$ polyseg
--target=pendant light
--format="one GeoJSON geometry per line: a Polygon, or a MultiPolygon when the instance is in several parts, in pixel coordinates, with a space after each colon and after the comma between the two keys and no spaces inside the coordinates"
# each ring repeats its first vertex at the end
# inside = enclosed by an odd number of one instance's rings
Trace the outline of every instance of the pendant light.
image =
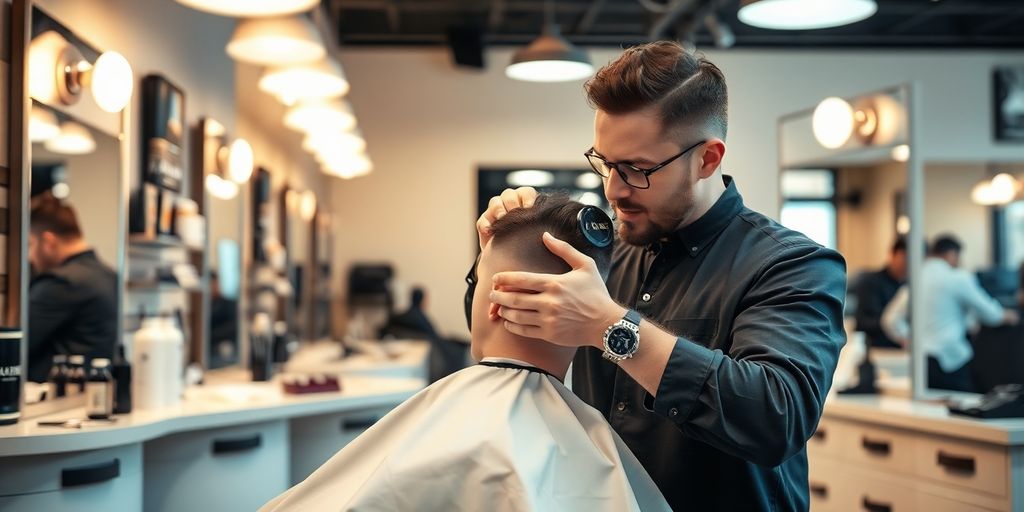
{"type": "Polygon", "coordinates": [[[350,87],[340,65],[332,59],[328,58],[313,63],[267,68],[262,74],[258,83],[259,89],[275,96],[284,104],[288,106],[293,105],[302,100],[322,100],[344,96],[348,91],[350,87]]]}
{"type": "Polygon", "coordinates": [[[50,152],[68,155],[77,155],[88,154],[94,152],[96,148],[96,143],[89,130],[77,122],[67,121],[60,125],[60,132],[57,136],[45,141],[43,146],[50,152]]]}
{"type": "Polygon", "coordinates": [[[546,5],[545,25],[540,36],[523,49],[516,52],[505,72],[508,77],[516,80],[540,82],[555,82],[579,80],[590,76],[594,73],[594,69],[586,52],[576,47],[561,36],[560,29],[554,20],[554,16],[552,0],[547,0],[546,5]]]}
{"type": "Polygon", "coordinates": [[[336,100],[315,100],[303,102],[289,108],[286,113],[283,120],[285,126],[291,129],[308,134],[320,132],[327,132],[332,133],[348,131],[356,126],[356,118],[347,103],[336,100]]]}
{"type": "Polygon", "coordinates": [[[214,14],[231,17],[251,17],[276,16],[309,11],[318,4],[321,0],[176,0],[181,4],[202,11],[214,14]]]}
{"type": "Polygon", "coordinates": [[[326,51],[311,20],[306,15],[293,15],[282,17],[258,18],[243,19],[239,21],[226,48],[227,54],[236,60],[258,65],[275,66],[312,62],[321,59],[326,55],[326,51]]]}
{"type": "Polygon", "coordinates": [[[741,0],[741,6],[738,13],[739,20],[748,25],[762,28],[780,30],[803,30],[829,28],[855,23],[871,16],[877,11],[876,0],[741,0]]]}

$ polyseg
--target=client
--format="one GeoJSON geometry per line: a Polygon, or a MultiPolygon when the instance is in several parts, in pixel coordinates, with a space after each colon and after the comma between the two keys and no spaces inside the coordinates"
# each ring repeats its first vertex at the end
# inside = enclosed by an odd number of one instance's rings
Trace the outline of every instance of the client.
{"type": "Polygon", "coordinates": [[[612,223],[601,210],[557,196],[540,195],[532,208],[514,209],[492,225],[493,237],[481,253],[477,268],[479,282],[472,301],[472,354],[480,363],[438,381],[400,405],[330,459],[305,480],[265,505],[262,510],[430,511],[663,511],[671,510],[654,483],[600,413],[575,396],[562,382],[576,349],[514,335],[504,329],[496,307],[488,301],[492,275],[504,271],[563,273],[571,270],[562,259],[548,251],[541,238],[545,230],[593,259],[603,275],[607,275],[611,255],[612,223]]]}

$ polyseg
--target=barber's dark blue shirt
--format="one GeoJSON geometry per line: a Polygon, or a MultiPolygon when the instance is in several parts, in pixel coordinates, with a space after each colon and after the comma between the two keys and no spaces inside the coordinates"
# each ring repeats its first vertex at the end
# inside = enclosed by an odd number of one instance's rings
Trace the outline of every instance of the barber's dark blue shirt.
{"type": "Polygon", "coordinates": [[[842,319],[846,280],[843,257],[745,207],[732,179],[726,176],[727,191],[703,217],[657,244],[641,248],[619,242],[615,250],[608,286],[613,298],[679,337],[654,399],[619,367],[601,358],[600,350],[583,348],[574,359],[572,383],[575,392],[604,415],[648,471],[674,509],[707,511],[806,510],[809,504],[805,443],[815,430],[845,336],[842,319]]]}

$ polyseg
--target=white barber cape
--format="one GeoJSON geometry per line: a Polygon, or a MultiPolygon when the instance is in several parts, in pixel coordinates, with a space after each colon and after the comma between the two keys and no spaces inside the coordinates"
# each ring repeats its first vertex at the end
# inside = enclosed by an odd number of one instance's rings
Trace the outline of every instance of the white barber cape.
{"type": "Polygon", "coordinates": [[[263,506],[262,511],[502,511],[600,512],[605,511],[671,511],[669,506],[645,470],[602,416],[553,377],[517,361],[487,357],[481,365],[471,366],[431,385],[400,405],[327,461],[302,482],[263,506]]]}

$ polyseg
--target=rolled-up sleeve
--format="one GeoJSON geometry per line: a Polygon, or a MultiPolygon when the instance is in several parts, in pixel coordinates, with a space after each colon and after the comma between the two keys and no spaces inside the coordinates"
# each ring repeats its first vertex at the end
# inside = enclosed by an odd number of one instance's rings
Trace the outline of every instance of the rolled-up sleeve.
{"type": "Polygon", "coordinates": [[[727,353],[702,346],[683,338],[678,339],[664,372],[654,404],[654,411],[675,422],[684,433],[732,455],[765,466],[778,465],[801,450],[816,428],[845,337],[842,323],[846,276],[844,259],[834,251],[807,243],[786,247],[763,265],[737,309],[727,353]]]}

